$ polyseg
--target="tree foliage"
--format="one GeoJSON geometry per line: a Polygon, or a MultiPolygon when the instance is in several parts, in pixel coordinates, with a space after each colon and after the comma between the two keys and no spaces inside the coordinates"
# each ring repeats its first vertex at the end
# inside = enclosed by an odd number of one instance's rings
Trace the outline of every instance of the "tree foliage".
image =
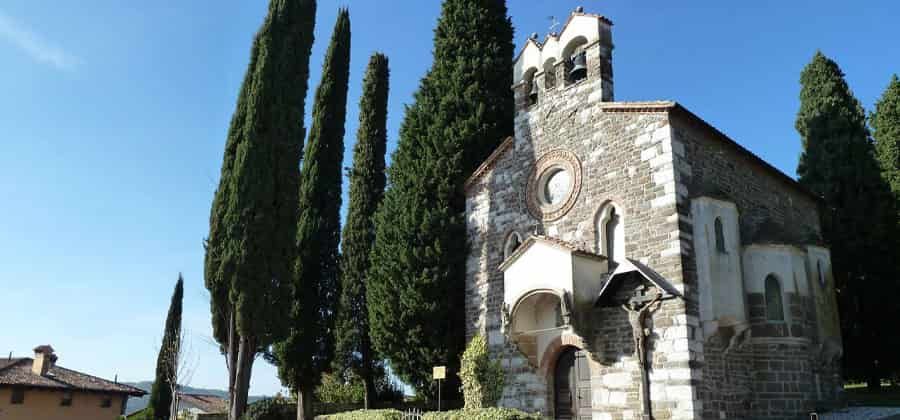
{"type": "Polygon", "coordinates": [[[306,146],[299,191],[299,218],[295,221],[297,254],[294,267],[293,302],[289,318],[291,322],[288,336],[275,346],[279,375],[284,385],[310,396],[323,371],[330,367],[334,350],[333,332],[335,309],[338,293],[340,221],[343,144],[350,56],[350,28],[349,11],[340,9],[322,69],[322,77],[316,93],[309,136],[306,146]]]}
{"type": "Polygon", "coordinates": [[[421,82],[400,129],[400,138],[388,172],[389,184],[383,203],[376,214],[376,234],[369,274],[368,295],[372,339],[376,349],[390,360],[391,367],[420,393],[433,396],[430,374],[434,365],[447,365],[450,373],[446,389],[457,392],[459,357],[465,344],[465,300],[464,271],[466,250],[464,181],[513,128],[514,103],[511,89],[512,79],[513,30],[503,0],[444,0],[434,37],[433,65],[421,82]]]}
{"type": "Polygon", "coordinates": [[[336,367],[340,372],[349,371],[362,378],[365,391],[365,405],[368,409],[375,392],[373,372],[377,359],[373,354],[369,333],[368,312],[366,298],[366,273],[369,268],[371,249],[375,234],[373,216],[383,196],[386,181],[385,176],[386,127],[389,79],[388,59],[383,55],[376,52],[370,59],[363,82],[363,92],[359,103],[360,114],[352,168],[349,174],[350,182],[349,203],[346,222],[342,235],[341,293],[336,330],[336,367]]]}
{"type": "Polygon", "coordinates": [[[212,204],[205,260],[205,283],[210,292],[214,336],[225,352],[229,370],[230,398],[237,410],[230,418],[240,415],[245,404],[253,353],[268,346],[285,333],[295,250],[300,158],[304,133],[303,120],[316,5],[314,0],[271,0],[266,18],[253,42],[249,63],[228,132],[219,183],[212,204]]]}
{"type": "Polygon", "coordinates": [[[169,420],[173,396],[172,392],[174,388],[172,382],[177,376],[178,353],[180,345],[183,297],[183,279],[180,273],[171,298],[170,305],[165,324],[164,334],[158,355],[155,380],[151,388],[148,406],[150,418],[169,420]]]}
{"type": "Polygon", "coordinates": [[[875,142],[876,155],[880,165],[883,179],[888,183],[895,198],[896,208],[900,210],[900,80],[897,75],[893,75],[889,85],[876,105],[870,116],[870,121],[875,142]]]}
{"type": "Polygon", "coordinates": [[[460,376],[462,383],[462,390],[464,398],[464,405],[466,409],[475,409],[496,407],[502,395],[505,379],[505,372],[499,361],[491,359],[485,338],[480,334],[473,337],[462,356],[460,376]]]}
{"type": "Polygon", "coordinates": [[[845,372],[850,378],[869,378],[883,374],[878,365],[891,357],[882,337],[889,321],[883,317],[885,309],[893,307],[884,297],[886,291],[894,289],[893,271],[891,255],[895,253],[893,242],[894,213],[886,196],[887,189],[880,176],[866,122],[864,110],[850,90],[838,65],[818,51],[801,74],[801,105],[797,116],[796,127],[802,138],[803,150],[798,168],[800,182],[823,198],[822,227],[823,233],[832,250],[832,264],[841,314],[845,372]]]}

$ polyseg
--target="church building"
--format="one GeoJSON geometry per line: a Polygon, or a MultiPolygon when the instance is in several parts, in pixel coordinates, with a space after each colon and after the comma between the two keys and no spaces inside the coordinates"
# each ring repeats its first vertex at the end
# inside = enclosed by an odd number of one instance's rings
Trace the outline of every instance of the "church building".
{"type": "Polygon", "coordinates": [[[674,101],[618,102],[614,100],[612,21],[578,8],[559,31],[541,41],[532,35],[514,60],[515,130],[466,182],[466,212],[469,249],[466,268],[467,336],[485,335],[493,355],[506,370],[506,382],[500,405],[543,414],[556,419],[600,420],[663,419],[795,419],[834,404],[840,397],[842,347],[829,248],[821,236],[819,197],[674,101]]]}

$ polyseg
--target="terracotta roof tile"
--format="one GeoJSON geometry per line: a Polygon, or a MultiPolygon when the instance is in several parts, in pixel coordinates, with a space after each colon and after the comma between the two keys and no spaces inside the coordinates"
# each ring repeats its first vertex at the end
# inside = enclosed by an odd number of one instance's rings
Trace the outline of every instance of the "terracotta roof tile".
{"type": "Polygon", "coordinates": [[[97,377],[61,367],[57,365],[50,368],[46,376],[37,375],[32,372],[33,358],[13,358],[0,362],[0,387],[11,386],[19,386],[58,389],[64,390],[118,393],[139,396],[146,394],[143,390],[130,386],[113,382],[97,377]]]}

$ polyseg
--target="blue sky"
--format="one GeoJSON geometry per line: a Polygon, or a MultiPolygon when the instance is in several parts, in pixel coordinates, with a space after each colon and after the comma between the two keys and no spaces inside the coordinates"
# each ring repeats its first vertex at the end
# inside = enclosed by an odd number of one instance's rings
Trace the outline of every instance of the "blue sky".
{"type": "MultiPolygon", "coordinates": [[[[64,366],[119,380],[151,380],[168,301],[179,271],[186,279],[184,326],[190,333],[196,369],[191,385],[224,388],[227,381],[223,360],[209,339],[208,297],[202,280],[203,238],[207,235],[209,206],[218,178],[226,130],[246,66],[252,37],[267,11],[263,0],[121,2],[117,0],[60,1],[6,0],[0,4],[0,122],[0,256],[0,353],[26,357],[37,344],[53,344],[64,366]]],[[[841,64],[856,95],[869,110],[900,65],[895,24],[900,12],[900,2],[885,0],[853,4],[835,1],[680,2],[612,0],[600,2],[549,0],[509,0],[518,46],[532,32],[547,33],[550,15],[563,21],[578,4],[614,20],[615,93],[618,100],[672,99],[678,101],[793,177],[801,143],[793,127],[798,101],[798,73],[818,48],[841,64]]],[[[384,51],[391,59],[390,140],[393,151],[404,108],[431,61],[431,39],[440,4],[437,0],[320,0],[307,113],[338,6],[349,6],[354,31],[345,166],[349,166],[363,69],[372,51],[384,51]]],[[[251,394],[272,394],[281,389],[273,368],[260,360],[255,364],[251,394]]]]}

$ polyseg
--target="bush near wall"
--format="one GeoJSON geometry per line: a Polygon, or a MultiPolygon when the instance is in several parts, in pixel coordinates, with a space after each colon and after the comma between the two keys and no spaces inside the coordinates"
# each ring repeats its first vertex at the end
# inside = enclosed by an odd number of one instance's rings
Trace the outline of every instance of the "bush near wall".
{"type": "Polygon", "coordinates": [[[499,361],[492,360],[484,336],[479,334],[472,338],[464,352],[461,359],[461,367],[459,375],[461,379],[464,398],[464,406],[468,409],[476,409],[496,406],[502,395],[505,379],[505,373],[499,361]]]}
{"type": "Polygon", "coordinates": [[[505,408],[483,408],[479,409],[466,409],[442,412],[429,412],[424,415],[423,420],[542,420],[545,418],[537,414],[530,414],[517,410],[505,408]]]}
{"type": "Polygon", "coordinates": [[[381,410],[358,410],[328,415],[318,416],[315,418],[318,420],[403,420],[403,412],[393,409],[383,409],[381,410]]]}

